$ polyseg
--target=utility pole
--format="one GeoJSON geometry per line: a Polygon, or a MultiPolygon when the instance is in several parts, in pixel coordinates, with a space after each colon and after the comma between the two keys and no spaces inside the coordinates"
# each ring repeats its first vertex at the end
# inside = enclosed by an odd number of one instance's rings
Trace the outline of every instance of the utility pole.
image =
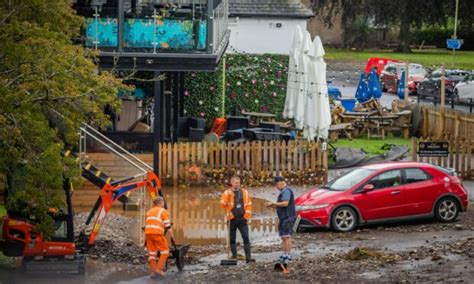
{"type": "Polygon", "coordinates": [[[441,92],[440,96],[441,102],[441,107],[444,111],[445,103],[445,65],[443,62],[441,70],[441,92]]]}
{"type": "MultiPolygon", "coordinates": [[[[453,39],[457,39],[457,30],[458,14],[459,0],[456,0],[455,10],[455,14],[454,29],[453,39]]],[[[454,66],[455,49],[454,48],[452,49],[453,55],[452,65],[454,66]]]]}
{"type": "Polygon", "coordinates": [[[222,58],[222,85],[221,104],[220,117],[224,118],[225,116],[225,105],[226,87],[226,58],[225,53],[222,58]]]}
{"type": "Polygon", "coordinates": [[[407,60],[405,63],[405,83],[404,94],[404,98],[405,102],[408,102],[409,89],[408,85],[409,71],[409,63],[407,60]]]}

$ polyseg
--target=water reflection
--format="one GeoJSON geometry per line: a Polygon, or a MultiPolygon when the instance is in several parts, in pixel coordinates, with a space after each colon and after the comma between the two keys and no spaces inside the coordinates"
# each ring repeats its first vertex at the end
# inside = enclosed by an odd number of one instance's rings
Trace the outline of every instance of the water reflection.
{"type": "MultiPolygon", "coordinates": [[[[219,203],[221,190],[216,194],[209,195],[209,189],[195,188],[173,188],[165,191],[165,195],[174,225],[174,232],[176,237],[179,242],[188,242],[194,244],[224,243],[228,234],[227,225],[224,216],[224,209],[220,208],[219,203]]],[[[253,198],[252,203],[254,215],[250,223],[250,239],[253,241],[276,234],[276,218],[273,210],[265,207],[265,201],[261,199],[253,198]]],[[[238,241],[241,236],[238,232],[238,241]]]]}
{"type": "MultiPolygon", "coordinates": [[[[175,188],[163,188],[168,208],[170,211],[175,237],[179,243],[190,243],[195,245],[216,244],[225,244],[228,233],[227,225],[224,216],[224,209],[220,208],[219,203],[223,190],[215,190],[212,188],[175,188]]],[[[265,207],[265,200],[256,198],[252,198],[253,216],[249,226],[250,236],[251,243],[270,236],[277,236],[277,219],[274,210],[269,208],[265,207]]],[[[113,207],[111,212],[134,218],[138,221],[140,217],[140,211],[123,211],[118,207],[113,207]]],[[[139,244],[141,226],[139,221],[132,228],[132,238],[139,244]]],[[[74,209],[77,212],[89,211],[82,207],[74,209]]],[[[151,200],[146,200],[147,208],[151,208],[151,200]]],[[[237,234],[237,241],[242,242],[239,232],[237,234]]]]}

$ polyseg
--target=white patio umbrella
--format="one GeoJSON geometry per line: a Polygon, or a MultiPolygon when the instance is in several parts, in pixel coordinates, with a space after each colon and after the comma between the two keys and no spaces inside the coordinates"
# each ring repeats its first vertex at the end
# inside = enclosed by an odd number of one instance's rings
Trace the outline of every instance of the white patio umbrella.
{"type": "Polygon", "coordinates": [[[320,37],[316,36],[313,42],[311,51],[308,53],[311,60],[308,66],[308,78],[309,82],[308,87],[308,93],[306,103],[303,136],[309,140],[312,140],[316,137],[323,139],[327,139],[330,125],[331,125],[331,119],[329,101],[326,74],[326,64],[323,58],[325,53],[320,37]]]}
{"type": "Polygon", "coordinates": [[[303,40],[303,33],[301,27],[297,24],[289,56],[288,75],[286,95],[284,112],[283,113],[284,117],[289,118],[293,118],[295,110],[296,99],[298,87],[297,73],[297,69],[299,57],[299,50],[303,40]]]}
{"type": "Polygon", "coordinates": [[[311,37],[309,32],[305,31],[303,37],[303,41],[299,51],[299,54],[297,70],[297,93],[295,101],[295,107],[294,118],[295,124],[298,129],[303,129],[304,124],[305,110],[306,99],[308,88],[308,70],[310,59],[308,54],[310,51],[312,46],[311,37]]]}

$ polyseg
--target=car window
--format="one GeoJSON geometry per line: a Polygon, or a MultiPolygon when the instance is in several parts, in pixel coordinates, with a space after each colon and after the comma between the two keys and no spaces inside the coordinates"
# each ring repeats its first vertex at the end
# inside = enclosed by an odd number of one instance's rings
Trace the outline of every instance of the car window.
{"type": "Polygon", "coordinates": [[[422,75],[426,74],[426,73],[425,69],[424,69],[420,67],[421,68],[409,68],[409,74],[411,75],[415,74],[416,75],[422,75]]]}
{"type": "Polygon", "coordinates": [[[436,70],[432,72],[430,76],[430,78],[440,78],[441,76],[441,72],[440,70],[436,70]]]}
{"type": "Polygon", "coordinates": [[[357,168],[353,170],[352,170],[345,174],[331,181],[322,188],[327,188],[331,190],[342,191],[347,190],[351,188],[355,185],[361,182],[366,178],[370,176],[373,172],[373,170],[366,169],[362,168],[357,168]]]}
{"type": "Polygon", "coordinates": [[[409,169],[405,169],[406,183],[412,183],[424,181],[429,180],[433,179],[432,178],[430,175],[421,169],[417,168],[411,168],[409,169]]]}
{"type": "Polygon", "coordinates": [[[391,170],[383,173],[371,179],[368,183],[373,185],[375,189],[379,189],[397,186],[402,184],[401,183],[402,179],[401,178],[401,174],[400,170],[391,170]]]}
{"type": "Polygon", "coordinates": [[[474,76],[470,75],[465,76],[467,77],[463,77],[465,78],[461,81],[466,82],[472,80],[472,77],[474,76]]]}

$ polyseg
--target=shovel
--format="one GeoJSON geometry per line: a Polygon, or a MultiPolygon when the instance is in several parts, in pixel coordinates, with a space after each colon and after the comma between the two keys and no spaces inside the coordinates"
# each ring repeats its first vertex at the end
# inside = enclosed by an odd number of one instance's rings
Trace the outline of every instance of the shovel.
{"type": "Polygon", "coordinates": [[[225,266],[232,266],[237,265],[237,260],[235,259],[231,259],[230,252],[230,221],[227,221],[227,225],[228,233],[226,237],[227,255],[228,259],[225,259],[221,260],[220,265],[225,266]]]}

